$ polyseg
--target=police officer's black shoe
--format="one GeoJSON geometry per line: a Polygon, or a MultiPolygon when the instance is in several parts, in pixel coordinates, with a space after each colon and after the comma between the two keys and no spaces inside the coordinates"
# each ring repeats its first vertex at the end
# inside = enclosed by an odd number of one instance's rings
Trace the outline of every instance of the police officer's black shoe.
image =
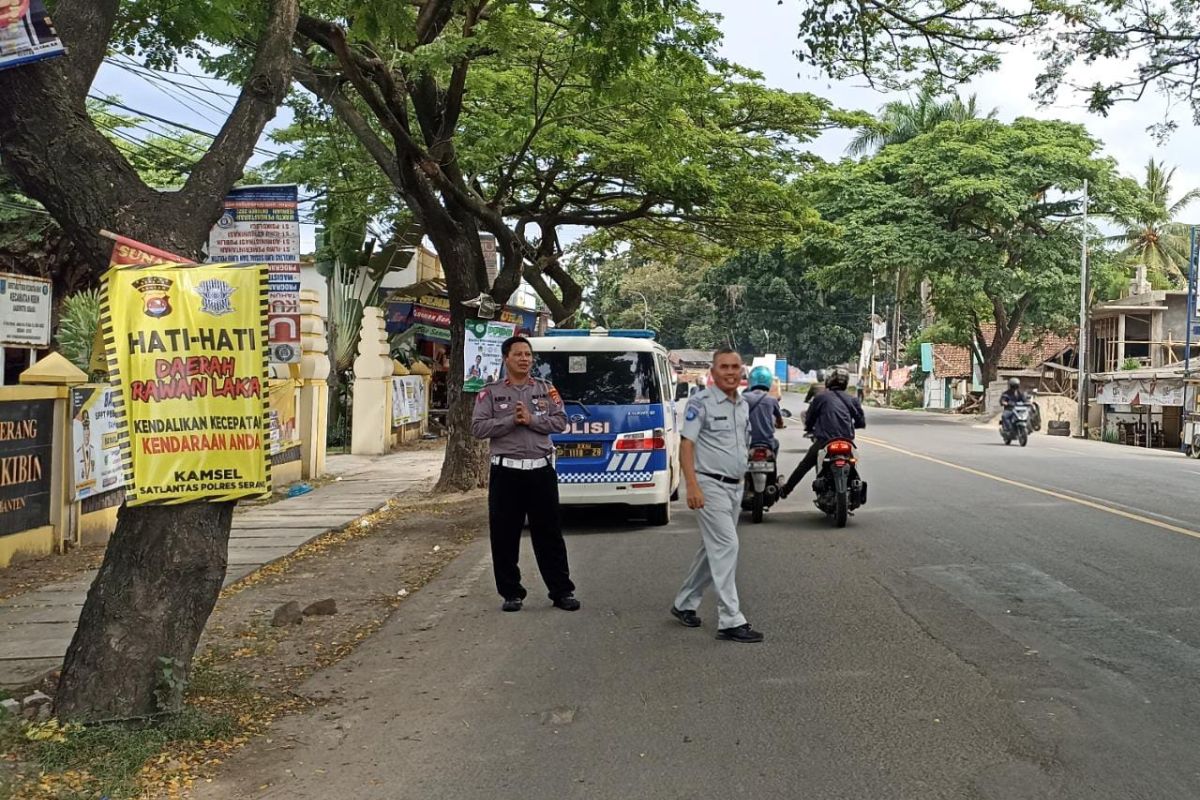
{"type": "Polygon", "coordinates": [[[764,641],[764,636],[761,632],[753,630],[750,624],[747,623],[740,626],[719,630],[716,638],[723,640],[727,640],[742,643],[756,643],[764,641]]]}
{"type": "Polygon", "coordinates": [[[511,598],[505,600],[502,606],[502,611],[507,612],[517,612],[522,610],[523,602],[522,598],[511,598]]]}
{"type": "Polygon", "coordinates": [[[581,609],[581,602],[575,598],[573,594],[569,593],[552,600],[553,605],[558,608],[567,611],[575,611],[581,609]]]}
{"type": "Polygon", "coordinates": [[[673,606],[670,613],[683,625],[690,628],[700,627],[702,623],[695,611],[691,610],[682,611],[673,606]]]}

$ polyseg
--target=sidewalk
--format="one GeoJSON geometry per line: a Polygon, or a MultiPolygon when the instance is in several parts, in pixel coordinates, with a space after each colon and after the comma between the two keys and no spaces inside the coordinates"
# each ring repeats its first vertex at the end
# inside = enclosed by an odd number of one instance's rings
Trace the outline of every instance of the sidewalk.
{"type": "MultiPolygon", "coordinates": [[[[392,497],[409,490],[428,488],[441,468],[443,450],[439,449],[404,451],[377,457],[338,455],[328,457],[327,473],[340,478],[307,494],[259,506],[252,505],[235,511],[229,543],[225,586],[286,555],[325,532],[338,529],[384,506],[392,497]]],[[[25,685],[59,667],[73,636],[80,611],[96,572],[91,570],[71,580],[47,586],[0,602],[0,687],[25,685]]]]}

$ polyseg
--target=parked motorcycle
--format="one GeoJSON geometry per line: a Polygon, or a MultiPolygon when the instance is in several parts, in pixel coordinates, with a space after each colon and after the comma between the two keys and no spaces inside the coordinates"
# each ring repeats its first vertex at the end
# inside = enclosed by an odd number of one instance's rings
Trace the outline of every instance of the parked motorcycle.
{"type": "Polygon", "coordinates": [[[1022,448],[1028,444],[1028,439],[1031,428],[1032,409],[1028,402],[1018,402],[1013,404],[1011,417],[1002,414],[1001,423],[1001,435],[1005,445],[1010,445],[1013,440],[1017,440],[1022,448]]]}
{"type": "Polygon", "coordinates": [[[846,440],[835,440],[828,443],[821,455],[820,469],[812,487],[815,494],[815,505],[834,520],[836,527],[841,528],[846,526],[850,512],[867,503],[867,483],[859,476],[853,442],[846,440]]]}
{"type": "Polygon", "coordinates": [[[742,505],[743,510],[750,510],[754,524],[762,522],[765,509],[773,505],[779,499],[779,486],[775,451],[770,446],[756,445],[750,449],[742,505]]]}

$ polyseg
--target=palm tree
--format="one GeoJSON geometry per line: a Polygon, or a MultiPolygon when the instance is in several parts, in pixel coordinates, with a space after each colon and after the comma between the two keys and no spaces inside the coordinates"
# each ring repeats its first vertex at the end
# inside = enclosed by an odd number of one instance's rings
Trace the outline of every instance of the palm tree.
{"type": "Polygon", "coordinates": [[[1186,269],[1190,255],[1189,226],[1173,221],[1191,203],[1200,198],[1200,188],[1194,188],[1187,192],[1174,204],[1170,204],[1176,167],[1166,170],[1163,164],[1152,159],[1147,164],[1145,181],[1141,188],[1140,202],[1133,208],[1114,213],[1114,221],[1124,229],[1123,233],[1110,237],[1109,241],[1126,246],[1119,255],[1137,267],[1137,283],[1143,286],[1148,276],[1155,276],[1177,287],[1183,286],[1187,279],[1186,269]]]}
{"type": "Polygon", "coordinates": [[[846,149],[851,156],[863,155],[880,149],[888,145],[905,142],[921,134],[931,131],[943,122],[950,121],[960,122],[980,118],[994,119],[998,113],[997,109],[993,109],[985,115],[981,114],[977,96],[973,94],[964,101],[958,96],[943,99],[933,87],[924,86],[915,97],[904,101],[892,101],[881,107],[879,114],[879,125],[862,128],[846,149]]]}

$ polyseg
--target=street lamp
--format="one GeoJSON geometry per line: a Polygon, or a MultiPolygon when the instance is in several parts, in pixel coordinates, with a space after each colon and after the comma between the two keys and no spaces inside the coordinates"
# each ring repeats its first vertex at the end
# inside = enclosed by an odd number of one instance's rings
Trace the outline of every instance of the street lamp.
{"type": "Polygon", "coordinates": [[[646,297],[643,293],[636,291],[632,291],[628,294],[639,296],[642,300],[644,307],[643,328],[648,330],[649,305],[646,297]]]}

